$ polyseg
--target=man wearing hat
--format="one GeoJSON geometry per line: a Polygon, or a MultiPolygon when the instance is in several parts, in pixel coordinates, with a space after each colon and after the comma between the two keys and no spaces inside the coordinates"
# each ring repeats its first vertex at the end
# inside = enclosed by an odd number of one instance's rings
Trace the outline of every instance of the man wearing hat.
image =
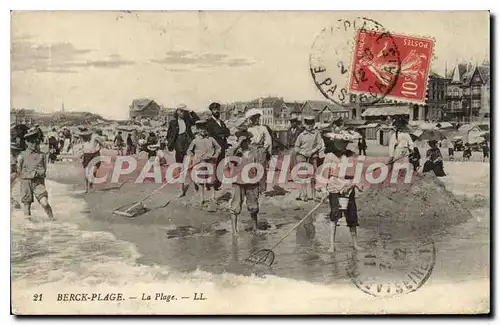
{"type": "MultiPolygon", "coordinates": [[[[257,162],[261,164],[265,170],[267,166],[267,157],[271,154],[272,150],[272,139],[271,135],[266,127],[260,124],[260,119],[263,113],[260,109],[254,109],[254,108],[247,111],[245,115],[248,122],[248,130],[252,135],[249,146],[251,150],[257,158],[257,162]]],[[[265,175],[261,180],[259,184],[260,193],[266,191],[266,181],[267,179],[265,175]]]]}
{"type": "Polygon", "coordinates": [[[188,148],[193,138],[192,127],[194,122],[200,118],[193,112],[188,112],[185,104],[178,105],[174,115],[174,119],[170,121],[167,132],[167,147],[169,151],[175,150],[175,158],[177,163],[182,163],[186,154],[188,148]]]}
{"type": "MultiPolygon", "coordinates": [[[[318,166],[319,153],[324,150],[324,143],[319,131],[314,129],[315,121],[315,116],[306,116],[304,119],[305,128],[298,136],[295,143],[294,148],[296,155],[296,163],[310,163],[313,167],[315,171],[318,166]]],[[[305,201],[312,200],[315,198],[315,183],[314,174],[309,176],[313,176],[310,183],[302,184],[297,199],[305,201]]]]}
{"type": "Polygon", "coordinates": [[[21,181],[21,187],[23,210],[26,217],[31,216],[31,206],[35,197],[45,211],[50,220],[54,220],[52,209],[48,202],[48,194],[45,185],[45,181],[47,165],[47,156],[39,150],[39,134],[37,128],[32,128],[25,134],[25,139],[27,146],[26,150],[19,154],[17,164],[17,172],[21,181]]]}
{"type": "MultiPolygon", "coordinates": [[[[206,128],[209,136],[215,139],[220,146],[222,150],[216,160],[216,166],[223,160],[225,156],[225,152],[228,147],[227,139],[230,135],[230,130],[226,126],[224,122],[220,118],[221,105],[216,102],[209,104],[209,109],[211,112],[211,117],[207,119],[206,128]]],[[[218,179],[216,186],[217,190],[220,186],[220,182],[218,179]]]]}
{"type": "Polygon", "coordinates": [[[297,115],[293,114],[290,118],[290,126],[288,130],[287,136],[288,144],[288,148],[293,148],[295,145],[296,140],[299,135],[304,129],[297,115]]]}

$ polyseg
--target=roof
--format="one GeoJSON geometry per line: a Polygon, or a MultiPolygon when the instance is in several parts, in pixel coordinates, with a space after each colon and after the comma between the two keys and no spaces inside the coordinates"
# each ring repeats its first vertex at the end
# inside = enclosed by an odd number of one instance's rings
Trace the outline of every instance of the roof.
{"type": "Polygon", "coordinates": [[[478,69],[479,73],[482,78],[485,84],[490,82],[490,67],[488,66],[480,66],[476,69],[478,69]]]}
{"type": "Polygon", "coordinates": [[[429,74],[429,77],[432,78],[437,78],[444,79],[444,77],[435,72],[431,70],[429,74]]]}
{"type": "Polygon", "coordinates": [[[144,110],[151,105],[154,101],[149,99],[145,99],[145,98],[143,99],[137,99],[133,100],[131,106],[130,104],[130,109],[136,111],[142,111],[144,110]]]}
{"type": "Polygon", "coordinates": [[[253,100],[248,103],[247,107],[250,108],[261,108],[260,106],[261,104],[263,108],[280,108],[283,103],[283,99],[276,97],[267,97],[263,98],[258,98],[253,100]]]}
{"type": "Polygon", "coordinates": [[[365,111],[360,115],[364,117],[373,116],[383,116],[404,115],[408,115],[410,114],[410,110],[408,106],[376,106],[374,107],[370,107],[365,110],[365,111]]]}
{"type": "Polygon", "coordinates": [[[340,110],[344,111],[349,110],[346,108],[328,101],[309,100],[304,103],[305,106],[307,104],[311,106],[311,108],[315,111],[320,111],[324,109],[326,107],[332,111],[340,111],[340,110]]]}
{"type": "Polygon", "coordinates": [[[303,106],[303,103],[297,102],[284,102],[283,105],[290,109],[290,112],[296,113],[300,113],[303,106]]]}

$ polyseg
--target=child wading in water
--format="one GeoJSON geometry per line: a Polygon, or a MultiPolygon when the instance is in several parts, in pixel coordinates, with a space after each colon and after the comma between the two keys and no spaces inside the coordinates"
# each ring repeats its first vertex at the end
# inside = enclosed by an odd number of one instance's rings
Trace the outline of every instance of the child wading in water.
{"type": "Polygon", "coordinates": [[[330,217],[332,224],[335,228],[332,232],[330,251],[334,251],[334,235],[340,219],[345,216],[347,225],[349,227],[353,246],[356,250],[362,250],[357,241],[357,232],[356,227],[359,226],[358,221],[357,208],[355,200],[355,186],[352,182],[353,176],[346,172],[346,167],[342,168],[342,163],[345,158],[351,160],[357,156],[353,151],[347,149],[347,144],[352,141],[334,138],[331,144],[330,152],[325,156],[324,166],[328,166],[328,179],[327,190],[329,193],[330,217]],[[342,209],[338,200],[342,197],[348,197],[347,210],[342,209]]]}
{"type": "Polygon", "coordinates": [[[17,162],[17,172],[19,176],[21,184],[21,190],[24,215],[29,218],[31,215],[31,205],[34,201],[35,197],[45,211],[50,220],[55,220],[51,207],[48,201],[48,194],[45,186],[45,182],[47,167],[47,156],[39,150],[38,130],[36,128],[32,128],[26,133],[25,138],[27,146],[26,150],[19,154],[17,162]]]}
{"type": "MultiPolygon", "coordinates": [[[[187,154],[191,156],[190,169],[189,167],[187,178],[190,178],[192,168],[196,168],[200,171],[207,171],[207,167],[201,166],[196,167],[198,164],[205,163],[212,164],[213,168],[212,172],[204,179],[196,180],[195,178],[193,181],[196,190],[200,189],[200,203],[203,204],[205,200],[205,188],[209,190],[212,188],[213,192],[212,195],[212,199],[215,200],[215,196],[216,168],[215,163],[216,159],[220,154],[222,149],[221,147],[214,138],[208,136],[206,125],[206,120],[199,120],[195,122],[198,131],[195,137],[191,142],[187,151],[187,154]]],[[[187,183],[183,187],[182,197],[186,194],[188,188],[187,183]]]]}
{"type": "Polygon", "coordinates": [[[87,169],[90,162],[95,158],[100,156],[101,145],[103,145],[103,141],[100,136],[100,130],[96,130],[96,135],[85,129],[80,132],[80,136],[83,142],[82,165],[85,171],[85,191],[87,194],[91,188],[92,190],[93,184],[88,178],[92,175],[94,178],[97,176],[97,172],[101,164],[101,161],[98,161],[92,164],[91,175],[87,169]]]}
{"type": "Polygon", "coordinates": [[[253,134],[245,130],[241,130],[235,133],[238,140],[236,145],[230,151],[229,155],[241,158],[240,162],[232,167],[231,176],[236,178],[232,185],[233,191],[233,196],[230,203],[230,208],[232,212],[231,218],[232,228],[232,233],[235,234],[239,231],[237,221],[242,209],[243,202],[246,198],[247,209],[252,219],[253,231],[257,231],[258,227],[259,197],[259,191],[260,183],[257,178],[253,183],[249,181],[256,177],[257,172],[252,167],[248,172],[248,176],[240,174],[245,165],[252,163],[261,163],[259,153],[254,151],[250,146],[252,135],[253,134]]]}

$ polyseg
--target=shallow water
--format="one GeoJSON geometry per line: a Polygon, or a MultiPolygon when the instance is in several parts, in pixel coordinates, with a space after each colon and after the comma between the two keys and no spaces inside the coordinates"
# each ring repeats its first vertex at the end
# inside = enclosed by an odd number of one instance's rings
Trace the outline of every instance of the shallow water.
{"type": "MultiPolygon", "coordinates": [[[[13,296],[23,302],[14,306],[16,310],[36,311],[38,307],[28,304],[30,295],[37,290],[52,290],[75,288],[119,288],[134,291],[150,286],[168,286],[174,288],[204,288],[205,292],[227,290],[232,293],[215,306],[211,306],[204,312],[223,312],[231,302],[242,301],[238,308],[231,307],[234,312],[266,312],[274,294],[292,295],[297,292],[304,292],[304,297],[318,300],[315,304],[292,308],[288,301],[282,305],[274,300],[273,310],[285,312],[371,312],[391,309],[417,312],[423,309],[432,311],[432,307],[420,302],[421,298],[401,298],[389,307],[373,301],[361,308],[359,302],[370,298],[353,286],[346,272],[351,250],[348,228],[342,225],[338,230],[336,254],[328,253],[329,225],[323,214],[317,214],[307,231],[302,226],[275,249],[276,261],[272,268],[253,268],[241,262],[252,252],[261,248],[268,248],[294,224],[287,220],[274,219],[268,231],[256,236],[243,231],[236,239],[228,233],[188,234],[183,237],[168,238],[168,229],[153,227],[148,228],[126,225],[114,228],[117,238],[126,237],[127,232],[143,231],[149,245],[157,246],[153,253],[142,256],[133,244],[118,239],[109,232],[80,230],[96,228],[96,222],[88,219],[83,211],[88,208],[83,200],[71,196],[67,186],[48,181],[48,186],[51,196],[51,203],[59,220],[54,223],[44,222],[29,224],[18,211],[12,214],[12,268],[13,296]],[[262,298],[250,305],[245,304],[247,294],[262,298]],[[344,302],[333,307],[331,301],[335,297],[344,302]]],[[[452,304],[461,311],[477,307],[478,297],[489,296],[484,290],[489,284],[489,209],[476,209],[467,222],[444,230],[433,238],[437,250],[435,266],[430,279],[419,291],[419,297],[433,297],[443,290],[466,292],[472,295],[452,304]],[[477,281],[485,285],[468,287],[477,281]],[[459,281],[465,281],[469,285],[457,286],[459,281]]],[[[361,228],[358,234],[362,245],[366,245],[377,234],[361,228]]],[[[111,306],[101,309],[103,313],[124,311],[124,307],[111,306]]],[[[45,219],[42,209],[35,204],[34,217],[45,219]]],[[[55,312],[67,312],[71,306],[51,306],[55,312]]],[[[229,229],[229,223],[221,223],[217,229],[229,229]]],[[[203,312],[204,308],[194,310],[185,306],[187,312],[203,312]]],[[[82,312],[96,310],[81,306],[82,312]]],[[[470,193],[470,187],[464,184],[465,192],[470,193]]],[[[130,305],[128,310],[140,310],[130,305]]],[[[175,310],[181,312],[183,307],[175,310]]]]}

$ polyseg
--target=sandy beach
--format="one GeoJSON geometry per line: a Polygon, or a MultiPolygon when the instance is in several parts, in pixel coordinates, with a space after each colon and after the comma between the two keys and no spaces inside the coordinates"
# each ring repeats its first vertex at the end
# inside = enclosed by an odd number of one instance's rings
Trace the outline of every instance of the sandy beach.
{"type": "MultiPolygon", "coordinates": [[[[445,168],[448,174],[443,181],[471,211],[471,219],[442,233],[434,238],[437,250],[436,265],[427,283],[416,292],[395,298],[377,298],[368,296],[354,286],[346,272],[349,250],[349,235],[346,227],[340,227],[338,238],[339,253],[333,255],[328,253],[328,237],[327,204],[321,207],[311,221],[316,234],[311,240],[302,226],[275,250],[277,261],[273,268],[249,267],[242,262],[251,252],[271,245],[314,206],[315,202],[296,202],[292,194],[262,198],[259,224],[263,231],[256,235],[244,230],[235,238],[230,233],[229,213],[224,208],[230,194],[225,189],[220,195],[219,209],[213,213],[201,208],[190,190],[185,198],[178,199],[179,189],[169,187],[147,200],[148,213],[132,218],[117,216],[111,213],[116,207],[136,201],[160,184],[106,184],[87,194],[83,193],[83,175],[79,163],[64,162],[51,165],[48,174],[48,186],[58,224],[43,223],[27,227],[18,212],[14,213],[13,267],[14,309],[18,314],[25,310],[56,313],[75,312],[118,313],[122,310],[140,313],[201,313],[208,312],[231,313],[252,313],[269,312],[269,304],[273,305],[273,313],[295,312],[340,313],[406,312],[453,313],[487,312],[489,305],[489,164],[473,162],[446,162],[445,168]],[[161,303],[129,300],[122,302],[96,305],[71,303],[61,304],[52,299],[42,304],[31,303],[30,295],[34,289],[53,296],[59,291],[54,288],[64,288],[64,292],[80,291],[87,290],[102,292],[119,291],[129,296],[140,296],[145,292],[168,290],[172,292],[203,292],[213,299],[202,305],[185,303],[164,309],[161,303]],[[247,303],[244,297],[250,293],[260,298],[258,302],[247,303]],[[290,295],[284,299],[273,298],[273,292],[290,295]],[[300,299],[302,307],[293,307],[300,299]],[[299,298],[294,298],[298,292],[305,293],[299,298]],[[433,300],[432,306],[423,302],[433,300]],[[36,261],[45,261],[40,267],[36,261]]],[[[360,237],[362,242],[371,236],[371,229],[363,228],[361,215],[360,237]]],[[[242,211],[242,228],[248,228],[250,219],[247,211],[242,211]]],[[[35,207],[35,215],[44,217],[39,208],[35,207]]]]}

